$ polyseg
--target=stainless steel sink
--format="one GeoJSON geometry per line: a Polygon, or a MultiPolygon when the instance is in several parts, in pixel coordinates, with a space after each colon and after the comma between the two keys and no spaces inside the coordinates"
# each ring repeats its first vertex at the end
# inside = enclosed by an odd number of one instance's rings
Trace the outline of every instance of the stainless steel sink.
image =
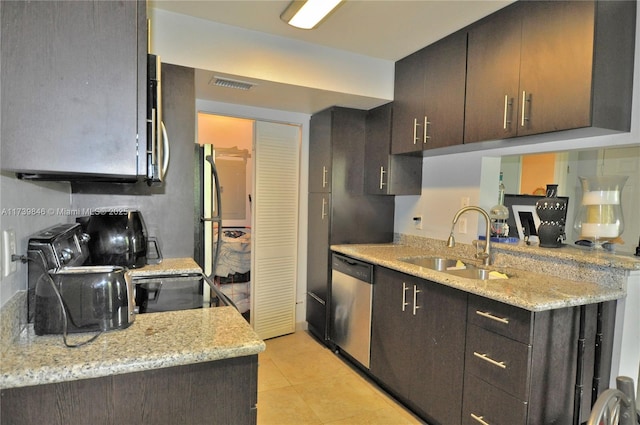
{"type": "Polygon", "coordinates": [[[449,274],[465,278],[473,279],[486,280],[490,278],[489,276],[490,270],[483,269],[479,268],[466,268],[468,269],[449,270],[445,271],[449,274]]]}
{"type": "Polygon", "coordinates": [[[399,260],[408,263],[433,270],[442,272],[464,278],[482,280],[488,280],[491,270],[479,268],[471,264],[468,264],[461,260],[465,265],[465,269],[455,268],[459,260],[440,257],[408,257],[406,258],[399,258],[399,260]]]}
{"type": "Polygon", "coordinates": [[[447,269],[451,268],[456,266],[458,260],[438,257],[411,257],[409,258],[400,258],[400,260],[408,263],[438,271],[447,271],[447,269]]]}

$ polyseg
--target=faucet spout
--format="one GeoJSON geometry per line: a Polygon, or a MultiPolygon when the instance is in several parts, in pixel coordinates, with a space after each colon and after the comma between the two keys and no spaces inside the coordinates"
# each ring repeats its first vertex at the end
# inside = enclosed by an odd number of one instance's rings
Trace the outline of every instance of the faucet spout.
{"type": "Polygon", "coordinates": [[[491,247],[490,243],[491,225],[490,218],[487,212],[482,208],[475,206],[466,206],[457,211],[452,221],[452,225],[449,237],[447,241],[447,247],[451,248],[455,246],[455,240],[453,235],[455,227],[460,216],[469,211],[475,211],[481,214],[485,218],[486,226],[486,242],[484,252],[483,254],[476,254],[476,258],[480,258],[483,260],[483,264],[487,266],[491,264],[491,247]]]}

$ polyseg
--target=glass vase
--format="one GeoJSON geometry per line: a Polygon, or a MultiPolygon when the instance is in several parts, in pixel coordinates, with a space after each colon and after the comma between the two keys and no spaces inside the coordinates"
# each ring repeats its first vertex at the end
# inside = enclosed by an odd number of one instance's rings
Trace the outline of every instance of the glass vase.
{"type": "Polygon", "coordinates": [[[574,222],[574,228],[581,239],[593,241],[595,248],[602,248],[602,243],[614,241],[623,233],[624,227],[621,199],[621,193],[628,176],[590,176],[588,177],[579,177],[583,191],[581,204],[574,222]]]}

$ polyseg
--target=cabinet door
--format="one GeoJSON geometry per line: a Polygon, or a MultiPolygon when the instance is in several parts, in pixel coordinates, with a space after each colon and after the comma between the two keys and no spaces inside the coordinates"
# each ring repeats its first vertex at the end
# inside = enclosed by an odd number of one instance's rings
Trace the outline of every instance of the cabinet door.
{"type": "Polygon", "coordinates": [[[365,193],[371,194],[394,195],[420,195],[422,182],[422,157],[409,155],[390,155],[392,117],[393,113],[392,104],[390,103],[368,111],[366,122],[365,169],[365,193]]]}
{"type": "Polygon", "coordinates": [[[78,173],[135,179],[138,174],[138,144],[145,146],[146,130],[138,115],[139,69],[146,71],[146,66],[138,67],[139,61],[146,62],[146,56],[140,59],[140,51],[146,54],[146,46],[138,43],[138,32],[146,33],[146,28],[139,28],[139,14],[146,14],[143,2],[76,2],[55,1],[49,2],[2,2],[2,169],[45,174],[65,174],[78,173]]]}
{"type": "Polygon", "coordinates": [[[324,193],[309,193],[308,225],[308,240],[307,287],[308,299],[307,312],[307,321],[323,339],[327,337],[327,311],[329,296],[328,292],[329,266],[329,255],[330,201],[330,194],[324,193]]]}
{"type": "Polygon", "coordinates": [[[416,370],[412,362],[413,340],[414,331],[411,324],[412,308],[412,292],[413,284],[419,279],[381,267],[375,267],[374,272],[374,286],[372,324],[371,357],[370,371],[391,390],[402,397],[407,398],[409,385],[416,370]]]}
{"type": "Polygon", "coordinates": [[[309,192],[321,192],[326,193],[331,192],[332,162],[331,148],[332,138],[332,110],[328,109],[313,115],[310,121],[309,150],[309,192]]]}
{"type": "Polygon", "coordinates": [[[424,91],[424,49],[396,62],[395,69],[394,97],[391,153],[396,154],[423,151],[421,137],[424,112],[424,103],[422,95],[424,91]]]}
{"type": "Polygon", "coordinates": [[[415,301],[416,316],[412,316],[414,333],[412,345],[414,351],[412,364],[414,373],[410,382],[409,399],[430,418],[441,424],[460,424],[461,420],[465,343],[467,300],[467,293],[443,285],[419,279],[415,301]]]}
{"type": "Polygon", "coordinates": [[[465,32],[458,32],[426,48],[423,65],[425,69],[424,92],[424,110],[422,118],[422,149],[429,149],[455,145],[463,143],[465,90],[467,41],[465,32]]]}
{"type": "Polygon", "coordinates": [[[590,126],[591,121],[591,105],[592,71],[594,44],[595,6],[593,1],[564,1],[562,2],[530,2],[523,6],[524,15],[523,20],[519,99],[518,136],[590,126]]]}
{"type": "Polygon", "coordinates": [[[368,111],[366,118],[365,155],[365,172],[364,176],[365,192],[371,194],[389,194],[389,164],[391,133],[391,117],[392,111],[390,103],[368,111]]]}
{"type": "Polygon", "coordinates": [[[521,19],[512,8],[503,13],[490,17],[471,27],[468,33],[468,53],[466,90],[464,143],[473,142],[508,138],[516,135],[517,121],[521,34],[521,19]]]}

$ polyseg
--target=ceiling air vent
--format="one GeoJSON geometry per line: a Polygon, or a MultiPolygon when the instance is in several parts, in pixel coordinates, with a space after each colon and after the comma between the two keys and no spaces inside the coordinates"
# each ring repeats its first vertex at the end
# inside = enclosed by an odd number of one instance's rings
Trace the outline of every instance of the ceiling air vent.
{"type": "Polygon", "coordinates": [[[212,85],[229,88],[244,90],[248,90],[252,88],[255,84],[243,81],[213,76],[209,82],[210,85],[212,85]]]}

